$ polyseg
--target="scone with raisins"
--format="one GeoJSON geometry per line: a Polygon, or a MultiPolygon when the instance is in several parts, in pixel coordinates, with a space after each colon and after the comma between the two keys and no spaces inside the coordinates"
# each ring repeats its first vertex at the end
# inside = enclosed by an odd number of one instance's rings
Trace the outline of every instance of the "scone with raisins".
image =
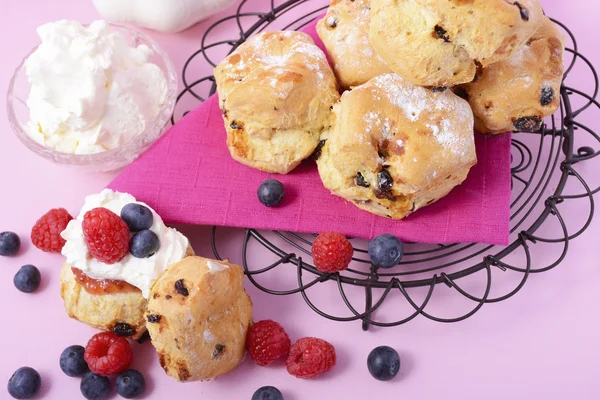
{"type": "MultiPolygon", "coordinates": [[[[114,332],[121,336],[127,337],[134,340],[140,338],[146,331],[146,320],[144,314],[147,307],[147,300],[142,294],[141,290],[121,280],[97,280],[89,277],[80,270],[65,262],[60,272],[60,291],[66,312],[72,318],[100,330],[114,332]]],[[[194,256],[194,251],[188,246],[186,256],[194,256]]]]}
{"type": "Polygon", "coordinates": [[[227,132],[227,145],[233,158],[243,164],[264,171],[283,174],[288,173],[313,153],[319,142],[321,134],[330,128],[331,113],[330,108],[339,98],[335,77],[325,55],[314,43],[311,37],[301,32],[286,31],[261,33],[248,39],[214,68],[214,74],[221,108],[227,132]]]}
{"type": "Polygon", "coordinates": [[[557,26],[549,18],[545,17],[538,29],[526,44],[509,58],[479,71],[474,82],[456,87],[455,92],[469,101],[475,116],[475,128],[482,133],[501,133],[507,131],[522,131],[531,132],[540,130],[544,118],[551,115],[558,109],[560,100],[560,89],[564,72],[563,57],[566,39],[557,26]]]}
{"type": "Polygon", "coordinates": [[[477,162],[474,142],[473,115],[468,103],[448,90],[442,92],[412,85],[395,74],[386,74],[375,78],[349,92],[343,94],[340,102],[334,106],[331,131],[322,149],[321,155],[317,161],[319,172],[325,187],[335,194],[372,213],[400,220],[413,212],[442,198],[465,179],[470,169],[477,162]]]}
{"type": "Polygon", "coordinates": [[[334,71],[341,86],[346,89],[358,86],[379,75],[392,72],[385,62],[373,49],[368,39],[370,20],[370,0],[332,0],[324,18],[319,21],[316,26],[317,33],[324,44],[332,62],[334,71]]]}
{"type": "Polygon", "coordinates": [[[146,331],[144,313],[148,302],[142,295],[141,291],[123,281],[100,281],[89,278],[79,270],[73,268],[68,264],[64,264],[60,273],[60,290],[64,303],[65,309],[70,317],[98,329],[106,331],[112,331],[121,336],[137,339],[146,331]]]}
{"type": "Polygon", "coordinates": [[[448,87],[473,81],[477,66],[485,67],[506,58],[521,47],[533,34],[543,14],[538,0],[371,0],[370,40],[373,47],[392,70],[411,83],[424,86],[448,87]]]}
{"type": "Polygon", "coordinates": [[[243,272],[241,267],[224,261],[211,260],[200,257],[188,257],[166,271],[152,289],[146,314],[147,326],[152,342],[158,353],[160,363],[167,374],[180,381],[207,380],[226,373],[234,369],[243,360],[247,332],[252,322],[252,302],[243,287],[243,272]]]}

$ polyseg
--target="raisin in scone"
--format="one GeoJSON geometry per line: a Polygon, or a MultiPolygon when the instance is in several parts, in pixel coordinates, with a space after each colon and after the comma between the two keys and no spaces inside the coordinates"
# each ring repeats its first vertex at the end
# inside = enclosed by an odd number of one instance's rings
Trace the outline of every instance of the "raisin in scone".
{"type": "Polygon", "coordinates": [[[265,171],[284,174],[289,172],[312,153],[318,145],[321,134],[330,128],[331,113],[330,108],[339,98],[335,77],[324,54],[306,33],[285,31],[262,33],[250,38],[219,64],[214,71],[219,100],[227,132],[227,144],[233,158],[245,165],[265,171]]]}
{"type": "Polygon", "coordinates": [[[372,213],[400,220],[413,212],[442,198],[465,179],[470,169],[477,162],[474,142],[473,115],[468,103],[449,90],[441,92],[413,85],[394,74],[387,74],[375,78],[349,92],[343,94],[341,100],[333,109],[332,128],[317,162],[320,175],[325,187],[335,194],[372,213]]]}
{"type": "Polygon", "coordinates": [[[148,303],[147,320],[147,327],[154,345],[159,355],[159,361],[166,373],[180,381],[207,380],[226,373],[235,368],[243,360],[247,332],[252,322],[252,302],[243,287],[243,271],[239,266],[223,261],[218,261],[197,257],[189,257],[167,270],[154,286],[148,303]]]}
{"type": "Polygon", "coordinates": [[[331,60],[338,81],[343,88],[348,89],[365,83],[372,78],[392,71],[382,59],[373,49],[368,39],[370,20],[370,0],[332,0],[324,18],[319,21],[316,26],[317,33],[324,44],[331,60]]]}
{"type": "Polygon", "coordinates": [[[543,14],[538,0],[371,0],[370,40],[373,47],[392,70],[411,83],[424,86],[447,87],[472,81],[478,66],[485,67],[508,57],[528,40],[534,32],[543,14]]]}
{"type": "Polygon", "coordinates": [[[482,133],[501,133],[507,131],[538,131],[541,127],[543,118],[551,115],[558,109],[560,100],[560,88],[564,72],[563,57],[566,39],[557,26],[545,16],[538,29],[526,44],[508,59],[494,64],[478,72],[477,78],[474,82],[456,87],[456,93],[466,98],[472,107],[475,117],[475,128],[482,133]]]}

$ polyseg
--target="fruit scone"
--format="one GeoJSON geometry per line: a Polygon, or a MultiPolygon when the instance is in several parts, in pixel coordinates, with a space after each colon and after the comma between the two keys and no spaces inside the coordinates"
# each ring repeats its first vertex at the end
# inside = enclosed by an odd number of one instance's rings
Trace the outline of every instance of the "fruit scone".
{"type": "Polygon", "coordinates": [[[214,73],[221,108],[227,134],[227,145],[233,159],[245,165],[268,172],[286,174],[312,154],[319,144],[320,136],[330,128],[331,112],[330,108],[339,98],[335,77],[324,54],[306,33],[286,31],[262,33],[250,38],[216,66],[214,73]]]}
{"type": "Polygon", "coordinates": [[[439,91],[413,85],[394,74],[386,74],[372,79],[365,84],[343,94],[340,102],[334,106],[331,132],[317,161],[319,173],[325,187],[335,194],[350,201],[358,207],[375,214],[395,219],[401,219],[413,212],[434,202],[446,195],[456,186],[463,182],[471,168],[477,161],[474,141],[473,114],[468,103],[449,90],[439,91]]]}
{"type": "Polygon", "coordinates": [[[564,72],[563,57],[565,46],[565,38],[556,25],[548,17],[543,17],[543,21],[528,42],[509,58],[478,71],[476,81],[454,88],[455,92],[469,101],[475,116],[475,128],[482,133],[500,133],[508,131],[534,132],[540,129],[544,118],[551,115],[558,109],[560,100],[560,89],[564,72]]]}
{"type": "Polygon", "coordinates": [[[152,289],[146,314],[147,326],[152,342],[158,353],[160,363],[166,373],[179,381],[207,380],[231,371],[242,361],[245,353],[247,332],[252,322],[252,302],[243,287],[243,272],[241,267],[224,261],[219,261],[198,257],[188,257],[168,269],[157,282],[152,289]]]}
{"type": "Polygon", "coordinates": [[[157,213],[144,203],[137,202],[133,196],[106,189],[98,194],[88,196],[78,217],[70,221],[61,235],[66,241],[61,253],[67,258],[60,272],[61,293],[67,313],[73,318],[101,330],[112,331],[119,335],[137,339],[146,331],[144,314],[151,287],[164,271],[193,252],[187,238],[173,228],[168,228],[157,213]]]}
{"type": "Polygon", "coordinates": [[[372,78],[383,74],[392,72],[385,62],[373,49],[368,39],[370,20],[370,0],[332,0],[324,18],[317,22],[316,29],[326,48],[333,65],[334,71],[341,86],[346,89],[354,87],[365,83],[372,78]]]}
{"type": "Polygon", "coordinates": [[[516,51],[531,37],[538,25],[543,13],[538,0],[371,0],[370,40],[373,47],[392,70],[411,83],[424,86],[447,87],[472,81],[478,66],[485,67],[506,58],[516,51]]]}

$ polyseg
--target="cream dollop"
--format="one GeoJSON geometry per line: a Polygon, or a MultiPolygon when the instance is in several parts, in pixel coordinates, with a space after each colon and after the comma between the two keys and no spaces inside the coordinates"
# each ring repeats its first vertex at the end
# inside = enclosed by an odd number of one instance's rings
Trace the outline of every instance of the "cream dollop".
{"type": "Polygon", "coordinates": [[[159,215],[144,203],[136,201],[134,197],[128,194],[106,189],[99,193],[86,197],[84,205],[78,217],[70,221],[67,227],[60,235],[67,241],[62,250],[68,264],[82,271],[91,278],[98,279],[111,279],[125,281],[141,290],[144,297],[148,298],[151,288],[155,282],[166,269],[186,257],[189,245],[189,240],[175,229],[166,227],[159,215]],[[148,258],[137,258],[128,253],[121,261],[113,264],[106,264],[91,257],[84,239],[82,227],[83,218],[86,212],[96,207],[104,207],[119,215],[123,207],[130,203],[138,203],[147,207],[153,212],[153,224],[150,229],[160,238],[160,248],[155,254],[148,258]]]}
{"type": "Polygon", "coordinates": [[[43,25],[36,30],[42,42],[25,62],[24,66],[30,85],[30,93],[27,102],[31,119],[25,128],[30,136],[39,143],[60,152],[79,154],[92,154],[116,148],[143,132],[147,126],[155,120],[166,99],[168,90],[165,75],[160,67],[150,62],[153,52],[146,44],[131,48],[126,37],[120,32],[113,30],[105,21],[96,21],[86,27],[77,22],[64,20],[43,25]]]}

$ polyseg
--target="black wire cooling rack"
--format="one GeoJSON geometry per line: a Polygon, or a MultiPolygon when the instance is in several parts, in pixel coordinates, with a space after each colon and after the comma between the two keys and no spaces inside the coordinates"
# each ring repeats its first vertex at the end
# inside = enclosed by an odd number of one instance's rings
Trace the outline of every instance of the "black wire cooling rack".
{"type": "MultiPolygon", "coordinates": [[[[588,115],[600,111],[600,104],[596,99],[598,92],[598,76],[592,64],[580,53],[574,36],[566,26],[555,21],[565,32],[570,43],[565,54],[567,64],[561,94],[560,108],[555,115],[547,120],[539,132],[514,134],[512,141],[512,195],[510,224],[511,240],[509,246],[495,246],[476,243],[460,243],[441,245],[406,243],[404,258],[396,268],[378,271],[369,261],[366,241],[352,240],[355,250],[355,258],[349,269],[341,273],[321,273],[310,264],[313,235],[302,235],[289,232],[261,232],[247,228],[242,244],[242,264],[248,278],[258,289],[273,295],[299,294],[313,310],[322,316],[337,321],[361,321],[365,330],[371,325],[385,327],[403,324],[420,315],[438,322],[457,322],[470,317],[484,305],[508,299],[522,289],[530,275],[547,271],[560,264],[566,256],[570,242],[586,230],[594,215],[594,195],[600,187],[592,188],[578,168],[600,154],[591,147],[582,145],[575,150],[575,137],[579,143],[597,145],[600,138],[594,131],[582,123],[588,115]],[[313,300],[312,291],[325,285],[330,292],[339,292],[340,307],[327,312],[328,305],[319,305],[313,300]],[[263,246],[274,259],[267,267],[263,258],[252,261],[248,249],[257,245],[263,246]],[[578,79],[586,75],[585,87],[592,91],[591,95],[567,84],[574,70],[578,79]],[[587,217],[568,222],[564,216],[567,208],[585,209],[587,217]],[[452,316],[445,305],[449,296],[459,296],[463,304],[452,316]],[[433,300],[438,292],[442,297],[442,306],[433,300]],[[388,312],[383,312],[385,302],[388,312]]],[[[274,1],[243,0],[234,14],[218,20],[203,35],[200,47],[186,62],[183,72],[184,89],[178,98],[178,108],[182,107],[184,97],[196,103],[203,101],[216,91],[213,75],[197,77],[195,63],[214,66],[250,36],[264,30],[299,30],[321,15],[328,7],[317,0],[292,0],[278,4],[274,1]],[[290,23],[282,23],[280,17],[289,12],[299,16],[290,23]],[[224,33],[229,37],[225,40],[219,39],[224,33]]],[[[218,249],[220,235],[215,226],[212,231],[212,246],[215,257],[221,259],[218,249]]]]}

